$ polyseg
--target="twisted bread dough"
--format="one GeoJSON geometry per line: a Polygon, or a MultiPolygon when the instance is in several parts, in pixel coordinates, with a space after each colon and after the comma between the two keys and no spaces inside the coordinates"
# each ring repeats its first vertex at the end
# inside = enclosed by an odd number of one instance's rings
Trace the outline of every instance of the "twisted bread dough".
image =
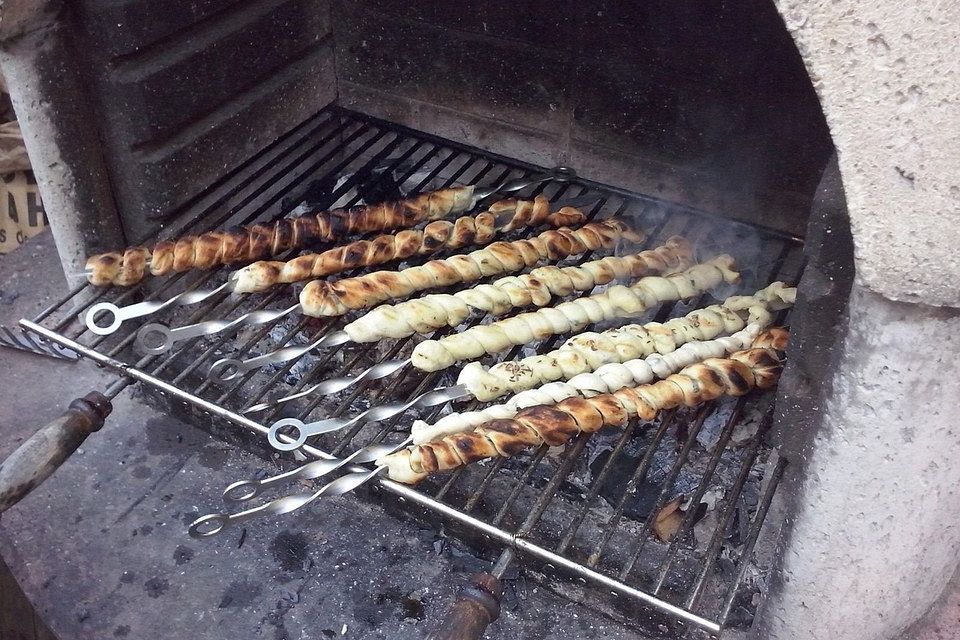
{"type": "Polygon", "coordinates": [[[774,320],[771,312],[791,307],[797,291],[781,282],[775,282],[749,296],[740,295],[727,298],[721,305],[713,305],[693,311],[684,317],[671,319],[663,323],[652,322],[642,325],[627,325],[600,333],[586,332],[570,338],[559,348],[549,353],[501,363],[488,368],[477,362],[466,363],[456,382],[463,385],[479,400],[486,401],[594,370],[607,363],[622,362],[656,353],[667,354],[686,342],[707,340],[742,329],[749,321],[765,328],[774,320]]]}
{"type": "Polygon", "coordinates": [[[437,190],[402,200],[316,213],[221,231],[210,231],[197,236],[184,236],[179,239],[162,241],[151,247],[132,247],[123,252],[111,252],[90,257],[86,263],[89,283],[99,286],[115,285],[128,286],[140,281],[146,272],[148,262],[151,275],[162,275],[194,269],[208,269],[216,265],[261,259],[288,249],[304,246],[312,242],[338,240],[349,234],[409,227],[423,221],[434,220],[474,207],[474,185],[437,190]]]}
{"type": "MultiPolygon", "coordinates": [[[[571,397],[579,396],[590,397],[605,393],[611,393],[625,387],[647,384],[657,379],[662,379],[686,367],[709,358],[721,357],[749,347],[766,347],[775,344],[785,346],[786,331],[779,327],[762,332],[760,325],[752,323],[730,336],[699,342],[688,342],[666,355],[655,354],[621,363],[605,364],[592,373],[581,373],[564,382],[551,382],[537,388],[524,391],[513,396],[505,403],[474,411],[454,413],[445,416],[432,425],[420,420],[414,422],[411,429],[414,445],[435,441],[447,436],[470,431],[487,421],[514,417],[521,409],[544,404],[555,404],[571,397]]],[[[780,351],[784,347],[773,347],[780,351]]]]}
{"type": "Polygon", "coordinates": [[[592,323],[638,314],[663,302],[691,298],[723,282],[734,283],[740,280],[732,256],[724,254],[682,272],[665,276],[649,276],[630,286],[616,285],[599,294],[573,300],[488,324],[475,326],[463,332],[435,340],[427,340],[417,345],[411,356],[411,363],[422,371],[436,371],[447,367],[460,360],[469,360],[508,349],[512,346],[527,344],[555,334],[577,331],[592,323]]]}
{"type": "Polygon", "coordinates": [[[398,338],[418,333],[424,334],[445,326],[456,326],[465,320],[473,308],[494,315],[500,315],[512,308],[528,306],[544,306],[555,296],[569,295],[573,291],[591,290],[596,285],[605,284],[616,278],[635,278],[647,275],[669,273],[685,269],[691,265],[692,247],[685,238],[674,236],[663,246],[634,255],[605,258],[570,267],[544,266],[522,275],[502,278],[490,284],[484,284],[452,294],[435,294],[394,305],[381,305],[343,328],[355,342],[370,342],[386,337],[398,338]]]}
{"type": "Polygon", "coordinates": [[[789,340],[789,333],[787,329],[780,327],[774,327],[760,334],[751,346],[756,347],[772,348],[778,351],[785,351],[789,340]]]}
{"type": "Polygon", "coordinates": [[[429,223],[422,229],[404,230],[394,234],[384,234],[370,240],[360,240],[317,254],[303,255],[288,261],[258,261],[233,273],[235,282],[234,291],[240,293],[262,292],[277,284],[294,282],[321,277],[359,267],[376,265],[417,255],[426,255],[448,249],[456,249],[470,245],[487,245],[498,232],[496,220],[499,215],[512,212],[514,217],[501,227],[504,231],[525,226],[537,226],[543,224],[554,228],[582,224],[586,218],[583,213],[571,207],[564,207],[555,213],[549,213],[549,201],[543,196],[537,196],[535,201],[504,200],[493,204],[489,210],[474,217],[459,217],[455,221],[439,220],[429,223]]]}
{"type": "Polygon", "coordinates": [[[373,306],[388,299],[405,297],[417,291],[480,279],[486,276],[517,271],[531,266],[544,259],[557,259],[604,247],[609,249],[621,238],[637,239],[643,236],[633,232],[624,222],[617,220],[607,220],[588,224],[578,229],[566,229],[548,230],[533,238],[507,242],[498,242],[465,255],[458,255],[398,271],[382,271],[332,282],[318,280],[310,282],[300,294],[300,303],[306,315],[317,317],[342,315],[348,311],[373,306]]]}
{"type": "Polygon", "coordinates": [[[646,421],[653,420],[659,411],[683,405],[692,406],[726,395],[741,396],[755,388],[769,388],[776,384],[782,367],[778,352],[769,348],[752,348],[734,353],[727,358],[710,358],[654,383],[589,397],[571,397],[553,406],[541,405],[523,409],[513,418],[488,421],[471,432],[449,436],[435,442],[414,446],[378,459],[376,465],[387,467],[391,480],[412,484],[419,482],[432,472],[456,468],[483,459],[497,456],[510,457],[528,447],[546,444],[558,447],[580,433],[591,433],[605,426],[622,426],[635,415],[646,421]]]}

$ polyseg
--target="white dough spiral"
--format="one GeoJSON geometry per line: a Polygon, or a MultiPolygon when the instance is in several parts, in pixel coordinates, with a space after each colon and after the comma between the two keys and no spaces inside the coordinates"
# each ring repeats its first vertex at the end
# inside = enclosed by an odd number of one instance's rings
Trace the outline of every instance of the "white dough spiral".
{"type": "Polygon", "coordinates": [[[458,377],[458,384],[464,385],[478,400],[486,401],[594,370],[607,363],[622,362],[656,353],[667,354],[686,342],[707,340],[742,329],[749,321],[766,328],[773,320],[773,312],[792,306],[797,290],[780,282],[775,282],[751,295],[730,296],[723,303],[695,310],[683,317],[674,318],[662,323],[631,324],[601,332],[585,332],[571,338],[558,348],[546,354],[530,356],[517,361],[502,362],[488,368],[476,362],[466,364],[458,377]]]}
{"type": "Polygon", "coordinates": [[[620,257],[606,257],[576,266],[561,267],[550,265],[537,268],[526,274],[503,277],[489,284],[483,284],[451,294],[434,294],[396,304],[379,306],[343,328],[354,342],[372,342],[386,337],[399,339],[416,333],[426,334],[443,327],[456,326],[464,321],[474,309],[493,315],[501,315],[511,309],[532,306],[542,307],[556,297],[566,296],[575,291],[585,291],[614,280],[675,272],[690,268],[693,251],[688,239],[675,235],[658,248],[620,257]]]}
{"type": "Polygon", "coordinates": [[[601,293],[573,300],[488,324],[475,326],[463,332],[435,340],[427,340],[417,345],[411,356],[413,366],[423,371],[435,371],[443,369],[458,361],[469,360],[508,349],[513,346],[526,344],[557,334],[580,330],[592,323],[639,314],[664,302],[691,298],[724,282],[733,283],[740,281],[733,257],[723,254],[680,273],[663,276],[646,277],[631,286],[615,285],[601,293]]]}

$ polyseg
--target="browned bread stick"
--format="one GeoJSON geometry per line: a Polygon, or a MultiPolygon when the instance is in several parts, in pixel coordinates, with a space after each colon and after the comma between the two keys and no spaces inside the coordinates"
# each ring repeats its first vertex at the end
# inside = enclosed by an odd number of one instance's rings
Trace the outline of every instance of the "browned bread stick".
{"type": "MultiPolygon", "coordinates": [[[[692,406],[726,395],[741,396],[755,388],[769,388],[776,384],[783,366],[777,350],[769,347],[741,350],[725,358],[710,358],[654,383],[587,398],[581,397],[570,398],[555,405],[541,405],[522,410],[514,418],[492,420],[467,433],[451,435],[435,442],[418,445],[386,456],[377,461],[378,466],[387,466],[390,479],[414,485],[433,472],[452,469],[486,458],[514,456],[526,448],[546,444],[558,447],[579,433],[596,431],[605,426],[621,426],[635,416],[651,421],[659,411],[683,405],[692,406]]],[[[783,333],[770,339],[770,343],[782,344],[783,333]]]]}
{"type": "Polygon", "coordinates": [[[303,313],[314,317],[335,316],[353,310],[372,307],[387,300],[407,297],[417,291],[477,280],[486,276],[513,273],[534,265],[545,259],[557,259],[583,253],[589,250],[613,247],[620,238],[639,238],[625,223],[618,220],[606,220],[588,224],[578,229],[563,229],[548,230],[532,238],[510,242],[498,242],[464,255],[458,255],[397,271],[381,271],[336,281],[315,280],[306,285],[300,295],[303,313]]]}
{"type": "Polygon", "coordinates": [[[377,265],[418,255],[427,255],[447,249],[457,249],[468,245],[488,245],[499,231],[545,224],[550,227],[577,226],[585,220],[584,213],[566,206],[556,213],[550,213],[548,199],[540,195],[534,200],[504,200],[493,204],[489,210],[474,216],[458,217],[455,221],[439,220],[429,223],[422,229],[412,229],[381,235],[369,240],[360,240],[319,253],[303,255],[288,261],[258,261],[239,270],[234,274],[235,282],[234,291],[240,293],[262,292],[277,284],[296,282],[342,272],[353,268],[377,265]],[[512,213],[513,217],[498,228],[496,221],[499,215],[512,213]]]}
{"type": "Polygon", "coordinates": [[[123,252],[111,252],[90,257],[87,262],[88,280],[96,286],[128,286],[139,282],[146,274],[163,275],[195,269],[207,269],[224,264],[262,259],[289,249],[303,247],[315,242],[340,240],[351,234],[410,227],[424,221],[435,220],[469,209],[473,204],[473,186],[449,188],[426,193],[404,200],[354,207],[348,209],[320,212],[227,230],[210,231],[197,236],[185,236],[178,239],[161,241],[152,247],[132,247],[123,252]]]}

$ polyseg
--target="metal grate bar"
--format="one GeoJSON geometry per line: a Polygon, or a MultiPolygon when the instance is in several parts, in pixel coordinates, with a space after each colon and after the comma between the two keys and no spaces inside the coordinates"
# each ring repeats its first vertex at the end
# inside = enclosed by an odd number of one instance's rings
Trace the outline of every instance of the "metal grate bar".
{"type": "Polygon", "coordinates": [[[725,498],[726,503],[720,516],[718,525],[714,532],[705,555],[700,571],[690,589],[689,594],[684,603],[685,608],[693,609],[701,596],[708,577],[720,553],[724,536],[730,525],[744,487],[760,451],[760,446],[772,423],[772,412],[768,412],[749,448],[742,464],[740,473],[725,498]]]}
{"type": "MultiPolygon", "coordinates": [[[[251,406],[261,398],[298,362],[307,354],[291,360],[281,367],[260,391],[251,402],[247,401],[247,407],[251,406]]],[[[388,173],[400,165],[422,146],[422,142],[413,145],[403,154],[392,162],[374,183],[378,184],[384,181],[388,173]]],[[[256,375],[257,371],[250,371],[245,374],[223,394],[217,399],[217,403],[223,403],[232,395],[236,393],[250,380],[256,375]]],[[[288,331],[278,343],[278,347],[284,347],[312,321],[309,317],[303,316],[294,328],[288,331]]],[[[353,186],[353,182],[348,180],[336,191],[331,196],[331,200],[336,201],[353,186]]],[[[330,330],[332,321],[328,321],[309,337],[309,341],[314,341],[330,330]]],[[[253,346],[269,331],[259,332],[255,339],[248,341],[249,345],[253,346]]],[[[347,202],[345,206],[352,206],[360,201],[360,194],[357,194],[347,202]]],[[[369,170],[379,159],[376,155],[366,166],[369,170]]],[[[348,277],[359,270],[344,273],[342,277],[348,277]]],[[[250,350],[241,349],[240,353],[245,353],[250,350]]],[[[385,152],[381,151],[378,156],[385,152]]]]}
{"type": "Polygon", "coordinates": [[[618,574],[620,580],[626,579],[649,539],[653,524],[656,516],[666,503],[671,489],[682,467],[686,461],[708,414],[716,408],[716,403],[710,403],[700,408],[689,430],[682,448],[662,485],[662,488],[636,540],[633,552],[624,564],[618,574]]]}
{"type": "MultiPolygon", "coordinates": [[[[231,334],[220,334],[207,349],[200,358],[193,363],[191,371],[196,369],[199,365],[210,358],[217,350],[222,348],[231,338],[231,334]]],[[[163,362],[154,372],[155,375],[174,363],[178,357],[203,340],[202,338],[195,338],[187,341],[170,355],[163,362]]],[[[269,293],[254,309],[265,309],[271,302],[290,289],[286,286],[276,288],[269,293]]],[[[233,312],[246,302],[245,297],[239,297],[225,309],[219,311],[221,317],[233,312]]],[[[204,314],[215,308],[227,295],[223,294],[204,304],[201,310],[204,314]]],[[[283,194],[279,193],[258,208],[261,212],[281,198],[283,194]]],[[[198,393],[206,389],[209,385],[205,381],[193,392],[198,393]]],[[[263,325],[266,330],[263,335],[279,321],[274,322],[263,325]]],[[[333,157],[337,152],[335,150],[326,156],[322,163],[333,157]]],[[[365,149],[370,147],[371,139],[360,146],[365,149]]],[[[281,215],[288,213],[294,206],[284,208],[281,215]]],[[[190,321],[203,316],[195,313],[190,321]]],[[[355,133],[358,137],[362,130],[358,129],[355,133]]],[[[382,134],[375,139],[383,138],[382,134]]],[[[310,173],[315,170],[311,166],[310,173]]],[[[214,272],[210,272],[211,278],[214,272]]],[[[242,346],[239,352],[243,352],[242,346]]]]}
{"type": "MultiPolygon", "coordinates": [[[[264,398],[283,376],[293,368],[305,355],[288,361],[260,390],[254,397],[246,401],[245,411],[264,398]]],[[[398,181],[402,184],[439,152],[440,147],[434,145],[431,150],[415,163],[411,168],[401,175],[398,181]]],[[[294,393],[300,391],[319,373],[325,364],[325,361],[318,361],[300,380],[290,392],[294,393]]],[[[419,191],[427,185],[444,166],[445,168],[457,154],[451,153],[416,186],[415,190],[419,191]]],[[[308,341],[315,341],[330,330],[331,320],[326,323],[309,337],[308,341]]],[[[271,419],[280,411],[280,407],[276,407],[266,418],[271,419]]],[[[392,166],[396,167],[407,158],[402,157],[392,166]]],[[[255,374],[251,373],[246,379],[255,374]]],[[[349,272],[347,276],[355,272],[349,272]]]]}
{"type": "Polygon", "coordinates": [[[779,458],[757,512],[754,517],[745,547],[745,556],[740,559],[738,571],[724,601],[719,618],[721,625],[727,621],[737,594],[738,588],[744,577],[748,566],[747,559],[753,552],[762,527],[770,507],[776,490],[782,478],[788,463],[785,458],[779,458]]]}
{"type": "Polygon", "coordinates": [[[680,527],[674,534],[669,544],[666,556],[662,561],[652,588],[652,594],[657,595],[660,591],[679,549],[679,543],[692,529],[696,513],[695,506],[700,504],[701,500],[708,489],[710,481],[720,461],[721,455],[726,448],[734,431],[740,420],[746,400],[741,398],[737,402],[726,423],[719,440],[714,446],[714,453],[710,457],[706,468],[703,472],[701,481],[696,490],[689,498],[690,507],[683,517],[680,527]]]}
{"type": "MultiPolygon", "coordinates": [[[[464,508],[468,513],[476,506],[494,476],[492,470],[473,492],[464,508]]],[[[443,484],[434,495],[434,499],[441,500],[452,489],[465,472],[465,468],[461,467],[453,472],[447,482],[443,484]]],[[[553,336],[542,343],[539,351],[544,352],[550,350],[560,340],[560,336],[553,336]]],[[[587,219],[593,221],[606,203],[605,199],[593,207],[587,214],[587,219]]],[[[504,361],[515,360],[523,347],[519,345],[513,348],[503,357],[504,361]]],[[[590,259],[592,252],[588,252],[573,261],[574,264],[582,264],[590,259]]],[[[475,399],[470,401],[463,411],[471,411],[481,404],[475,399]]],[[[649,246],[656,233],[651,233],[643,245],[644,249],[649,246]]],[[[442,408],[436,408],[430,419],[435,420],[442,408]]],[[[554,197],[561,197],[568,185],[564,185],[554,197]]],[[[498,470],[503,463],[502,458],[494,463],[494,467],[498,470]]],[[[502,510],[506,511],[512,504],[512,500],[507,500],[502,510]]],[[[619,215],[626,206],[623,202],[614,215],[619,215]]],[[[581,190],[580,195],[584,194],[585,190],[581,190]]],[[[517,493],[522,487],[518,485],[517,493]]],[[[523,310],[518,310],[514,313],[519,313],[523,310]]],[[[514,499],[516,494],[511,494],[514,499]]]]}
{"type": "MultiPolygon", "coordinates": [[[[515,491],[511,492],[494,519],[494,523],[499,523],[512,506],[527,481],[518,481],[515,491]]],[[[467,504],[471,506],[468,511],[473,509],[490,483],[493,478],[493,474],[488,474],[486,480],[474,491],[467,504]]],[[[655,240],[659,239],[666,220],[662,220],[648,236],[640,248],[646,249],[653,245],[655,240]]],[[[465,472],[465,467],[455,471],[449,482],[434,496],[439,499],[451,489],[454,484],[465,472]]],[[[542,343],[538,351],[546,352],[554,348],[563,336],[554,336],[542,343]]],[[[517,346],[505,356],[504,360],[514,360],[522,347],[517,346]]],[[[591,258],[591,252],[574,261],[578,264],[582,264],[591,258]]],[[[621,215],[627,203],[621,203],[614,215],[621,215]]],[[[536,464],[532,462],[524,478],[528,478],[536,464]]],[[[691,222],[684,225],[682,232],[690,231],[691,222]]],[[[591,217],[596,216],[601,205],[593,210],[591,217]]],[[[661,313],[673,306],[665,304],[665,309],[661,313]]],[[[591,330],[593,326],[588,326],[583,330],[587,331],[591,330]]],[[[471,404],[475,407],[478,403],[474,400],[471,404]]],[[[472,410],[469,406],[467,410],[472,410]]]]}

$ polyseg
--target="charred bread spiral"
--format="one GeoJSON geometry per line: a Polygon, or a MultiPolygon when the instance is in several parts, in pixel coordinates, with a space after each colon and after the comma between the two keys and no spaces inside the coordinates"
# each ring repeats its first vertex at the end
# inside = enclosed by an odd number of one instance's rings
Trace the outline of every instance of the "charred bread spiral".
{"type": "Polygon", "coordinates": [[[89,257],[87,264],[89,283],[99,286],[128,286],[139,282],[148,272],[156,276],[196,269],[208,269],[218,265],[262,259],[289,249],[302,247],[314,242],[339,240],[351,234],[410,227],[424,221],[436,220],[454,213],[466,211],[474,205],[473,186],[440,189],[403,200],[353,207],[348,209],[318,212],[292,218],[285,218],[266,224],[257,224],[226,230],[209,231],[198,236],[185,236],[178,239],[161,241],[152,247],[132,247],[123,252],[112,252],[89,257]]]}
{"type": "Polygon", "coordinates": [[[369,240],[360,240],[319,253],[302,255],[288,261],[258,261],[233,273],[235,293],[263,292],[278,284],[289,283],[322,277],[356,268],[373,266],[414,256],[431,254],[472,245],[485,245],[491,242],[498,232],[529,226],[545,225],[553,228],[581,225],[586,216],[575,208],[565,207],[554,213],[549,213],[549,201],[544,197],[539,195],[535,201],[504,200],[493,204],[489,210],[474,216],[459,217],[455,221],[437,220],[429,223],[422,229],[410,229],[378,236],[369,240]],[[498,216],[512,211],[515,215],[499,229],[495,223],[498,216]]]}
{"type": "Polygon", "coordinates": [[[763,331],[759,324],[751,323],[741,330],[729,336],[696,342],[687,342],[667,354],[654,354],[620,363],[605,364],[592,372],[579,374],[564,382],[557,381],[513,395],[507,402],[478,410],[448,414],[432,425],[420,420],[415,421],[411,429],[414,445],[434,441],[453,434],[467,432],[490,420],[511,418],[521,410],[533,406],[556,403],[575,396],[590,397],[663,379],[683,368],[710,358],[719,358],[750,347],[771,347],[781,351],[785,343],[787,332],[780,327],[763,331]]]}
{"type": "Polygon", "coordinates": [[[756,388],[765,389],[776,384],[783,366],[778,352],[771,348],[752,348],[734,353],[726,358],[710,358],[654,383],[594,396],[569,398],[555,405],[541,405],[524,409],[509,419],[495,419],[481,425],[471,432],[448,436],[438,441],[414,446],[378,459],[376,465],[387,468],[390,479],[413,485],[434,472],[457,468],[485,458],[514,456],[527,448],[543,445],[561,446],[578,434],[594,432],[605,426],[624,426],[633,416],[648,421],[654,419],[659,411],[683,405],[692,406],[727,395],[741,396],[756,388]]]}

